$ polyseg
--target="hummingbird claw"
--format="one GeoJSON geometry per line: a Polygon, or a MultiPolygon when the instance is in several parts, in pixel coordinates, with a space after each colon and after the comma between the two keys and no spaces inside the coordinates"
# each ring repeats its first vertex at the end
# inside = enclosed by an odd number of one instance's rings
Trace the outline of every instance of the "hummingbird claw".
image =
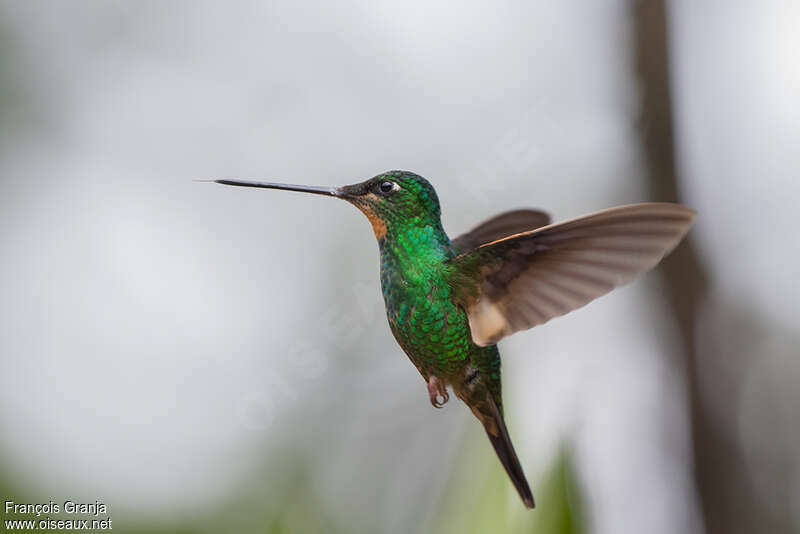
{"type": "Polygon", "coordinates": [[[430,376],[428,383],[428,391],[431,404],[436,408],[441,408],[449,401],[449,394],[447,391],[445,383],[436,376],[430,376]],[[441,396],[441,401],[439,400],[441,396]]]}

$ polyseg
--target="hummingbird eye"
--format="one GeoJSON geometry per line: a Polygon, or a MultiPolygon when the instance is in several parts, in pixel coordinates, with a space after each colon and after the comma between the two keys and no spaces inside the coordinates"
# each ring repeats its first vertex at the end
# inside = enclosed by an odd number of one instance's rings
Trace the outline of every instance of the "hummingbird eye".
{"type": "Polygon", "coordinates": [[[395,192],[401,188],[397,183],[390,181],[382,181],[378,186],[378,190],[381,194],[385,196],[395,192]]]}

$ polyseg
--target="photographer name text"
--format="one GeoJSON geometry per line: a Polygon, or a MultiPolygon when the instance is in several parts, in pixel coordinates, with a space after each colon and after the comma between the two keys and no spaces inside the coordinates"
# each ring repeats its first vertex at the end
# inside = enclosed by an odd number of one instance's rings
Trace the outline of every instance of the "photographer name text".
{"type": "Polygon", "coordinates": [[[6,500],[4,504],[5,517],[4,521],[6,530],[112,530],[112,519],[107,517],[108,506],[99,500],[91,503],[83,503],[67,500],[60,504],[53,501],[45,503],[22,503],[6,500]],[[65,519],[50,517],[62,513],[74,516],[91,516],[95,518],[84,518],[72,517],[65,519]],[[10,519],[10,515],[35,515],[38,519],[10,519]]]}

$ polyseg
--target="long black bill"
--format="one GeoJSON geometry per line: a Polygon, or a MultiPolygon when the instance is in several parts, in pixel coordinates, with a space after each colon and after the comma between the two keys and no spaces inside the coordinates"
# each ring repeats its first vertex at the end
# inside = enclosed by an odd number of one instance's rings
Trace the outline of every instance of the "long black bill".
{"type": "Polygon", "coordinates": [[[340,196],[338,188],[309,186],[277,183],[221,179],[212,181],[219,184],[235,186],[272,189],[292,191],[316,194],[336,197],[340,196]]]}

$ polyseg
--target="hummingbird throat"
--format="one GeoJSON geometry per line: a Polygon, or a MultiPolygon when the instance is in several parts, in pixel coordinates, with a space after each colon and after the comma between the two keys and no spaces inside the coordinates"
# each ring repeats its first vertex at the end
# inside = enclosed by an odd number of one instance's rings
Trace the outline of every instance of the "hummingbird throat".
{"type": "MultiPolygon", "coordinates": [[[[352,202],[368,219],[372,226],[376,239],[380,240],[386,236],[387,231],[387,227],[386,223],[378,214],[371,203],[361,201],[363,202],[352,202]]],[[[375,197],[372,193],[369,195],[375,197]]]]}

